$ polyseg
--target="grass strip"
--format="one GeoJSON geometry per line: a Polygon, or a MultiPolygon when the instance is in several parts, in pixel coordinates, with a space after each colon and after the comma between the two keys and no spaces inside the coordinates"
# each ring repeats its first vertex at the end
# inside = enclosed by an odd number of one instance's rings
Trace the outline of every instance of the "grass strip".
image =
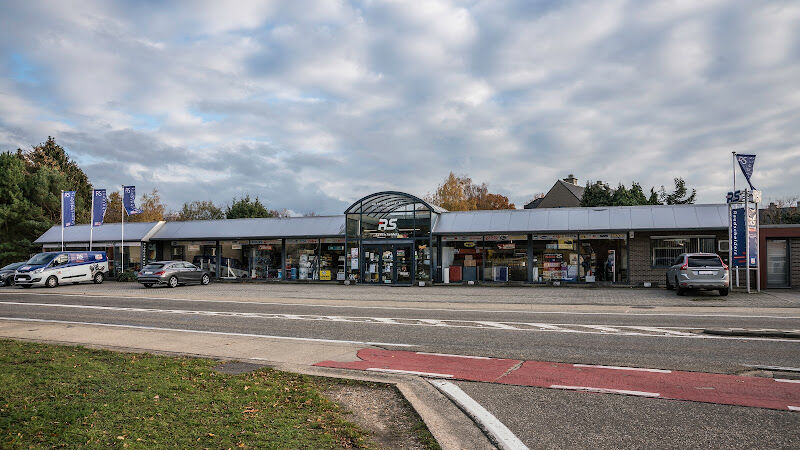
{"type": "Polygon", "coordinates": [[[310,377],[267,369],[236,375],[225,375],[211,369],[220,362],[214,360],[133,353],[123,353],[75,347],[0,340],[0,448],[69,446],[143,448],[177,447],[186,448],[346,448],[369,446],[366,433],[345,419],[346,412],[322,395],[323,384],[310,377]]]}

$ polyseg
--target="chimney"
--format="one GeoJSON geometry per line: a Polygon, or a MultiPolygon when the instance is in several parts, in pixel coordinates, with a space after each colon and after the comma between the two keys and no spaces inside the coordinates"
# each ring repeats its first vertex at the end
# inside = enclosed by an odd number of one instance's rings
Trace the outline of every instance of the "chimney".
{"type": "Polygon", "coordinates": [[[569,174],[568,177],[563,179],[564,182],[574,185],[578,185],[578,180],[573,174],[569,174]]]}

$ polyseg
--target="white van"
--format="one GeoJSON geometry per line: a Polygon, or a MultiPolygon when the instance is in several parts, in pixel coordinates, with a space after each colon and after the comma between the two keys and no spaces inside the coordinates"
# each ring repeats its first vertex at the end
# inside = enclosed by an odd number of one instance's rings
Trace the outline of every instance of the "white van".
{"type": "Polygon", "coordinates": [[[64,252],[46,252],[35,255],[25,264],[16,270],[14,278],[15,284],[26,288],[33,286],[45,286],[53,288],[61,284],[86,282],[91,281],[97,284],[102,283],[108,270],[108,261],[106,252],[100,251],[83,252],[79,251],[68,251],[64,252]]]}

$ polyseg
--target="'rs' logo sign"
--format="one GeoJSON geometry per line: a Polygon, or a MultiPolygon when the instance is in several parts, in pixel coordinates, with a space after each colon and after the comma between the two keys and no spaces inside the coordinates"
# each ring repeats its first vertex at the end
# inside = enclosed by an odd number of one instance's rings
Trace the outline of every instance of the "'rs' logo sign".
{"type": "Polygon", "coordinates": [[[380,219],[378,223],[378,231],[391,231],[397,229],[397,218],[393,218],[389,219],[380,219]]]}

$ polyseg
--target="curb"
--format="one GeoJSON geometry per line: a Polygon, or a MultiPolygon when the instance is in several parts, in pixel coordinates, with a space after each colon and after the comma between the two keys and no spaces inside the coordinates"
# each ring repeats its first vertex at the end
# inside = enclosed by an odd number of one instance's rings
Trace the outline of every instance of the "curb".
{"type": "Polygon", "coordinates": [[[766,329],[754,329],[732,328],[713,328],[709,329],[703,329],[702,332],[704,334],[726,336],[740,336],[753,337],[776,338],[800,339],[800,331],[788,330],[766,329]]]}

